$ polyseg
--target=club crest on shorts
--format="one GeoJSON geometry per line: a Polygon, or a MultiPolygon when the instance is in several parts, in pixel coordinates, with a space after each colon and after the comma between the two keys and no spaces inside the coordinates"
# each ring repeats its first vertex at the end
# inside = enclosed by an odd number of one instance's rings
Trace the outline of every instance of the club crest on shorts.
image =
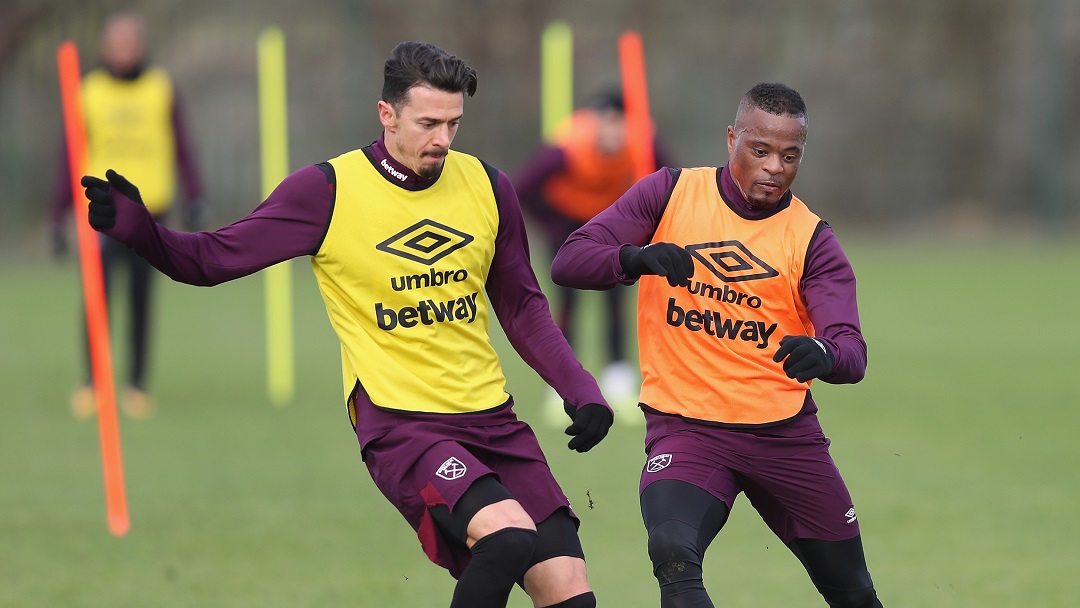
{"type": "Polygon", "coordinates": [[[661,454],[650,458],[647,462],[646,471],[652,473],[657,472],[669,466],[672,460],[672,456],[669,454],[661,454]]]}
{"type": "Polygon", "coordinates": [[[455,457],[450,457],[442,463],[436,472],[437,476],[446,480],[451,481],[458,479],[467,473],[467,466],[455,457]]]}

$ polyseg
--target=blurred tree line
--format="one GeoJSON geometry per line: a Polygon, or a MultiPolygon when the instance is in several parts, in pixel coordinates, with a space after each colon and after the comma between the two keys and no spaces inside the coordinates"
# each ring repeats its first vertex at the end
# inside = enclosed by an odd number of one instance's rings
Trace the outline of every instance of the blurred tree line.
{"type": "Polygon", "coordinates": [[[256,37],[265,26],[281,26],[287,41],[290,167],[297,168],[370,143],[379,133],[375,105],[381,90],[381,65],[396,42],[412,39],[431,41],[466,59],[479,73],[478,95],[466,102],[466,115],[455,148],[478,155],[512,175],[540,140],[540,33],[554,19],[570,23],[574,33],[574,97],[580,104],[599,89],[618,84],[617,36],[628,28],[641,32],[644,41],[652,110],[662,136],[682,166],[717,165],[727,161],[725,133],[740,96],[757,81],[782,81],[802,91],[811,112],[807,156],[794,190],[833,225],[870,230],[982,227],[1061,228],[1076,224],[1080,176],[1080,120],[1068,110],[1080,105],[1080,3],[1070,0],[840,0],[751,2],[735,0],[322,0],[316,1],[188,0],[182,3],[141,0],[0,0],[0,172],[5,194],[0,210],[0,237],[14,246],[42,235],[59,160],[62,124],[54,53],[65,38],[77,42],[84,71],[96,64],[98,37],[104,17],[118,10],[135,10],[147,18],[152,61],[172,72],[187,109],[214,227],[237,219],[260,202],[256,61],[256,37]]]}

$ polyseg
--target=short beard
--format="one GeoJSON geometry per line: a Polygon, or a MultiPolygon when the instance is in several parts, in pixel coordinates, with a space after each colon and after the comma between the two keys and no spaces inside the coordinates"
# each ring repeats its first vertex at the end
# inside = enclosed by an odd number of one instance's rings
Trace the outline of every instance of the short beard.
{"type": "Polygon", "coordinates": [[[446,154],[438,155],[440,162],[432,165],[425,165],[420,167],[417,171],[417,175],[422,178],[428,180],[438,178],[441,174],[445,162],[446,154]]]}
{"type": "Polygon", "coordinates": [[[437,179],[440,176],[443,169],[444,163],[439,163],[439,164],[428,166],[424,166],[417,171],[417,175],[421,178],[427,180],[437,179]]]}

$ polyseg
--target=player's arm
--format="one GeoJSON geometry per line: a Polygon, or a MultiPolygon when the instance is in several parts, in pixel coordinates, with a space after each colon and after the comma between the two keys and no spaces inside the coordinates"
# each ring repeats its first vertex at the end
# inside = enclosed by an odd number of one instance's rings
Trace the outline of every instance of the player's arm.
{"type": "MultiPolygon", "coordinates": [[[[614,203],[572,234],[562,246],[554,258],[551,269],[552,279],[557,284],[580,289],[609,289],[621,284],[633,284],[643,273],[660,274],[644,266],[630,267],[634,261],[644,264],[645,259],[627,254],[636,253],[650,242],[662,216],[679,172],[665,168],[653,173],[639,181],[614,203]]],[[[682,263],[689,262],[690,256],[686,253],[682,263]]]]}
{"type": "Polygon", "coordinates": [[[533,369],[571,405],[569,412],[575,424],[567,432],[576,436],[570,443],[570,448],[585,452],[605,436],[612,419],[612,413],[591,374],[586,371],[575,356],[561,331],[552,319],[548,303],[532,269],[526,232],[518,200],[510,180],[500,171],[496,191],[499,213],[499,227],[495,245],[495,251],[486,284],[486,291],[498,320],[511,344],[526,363],[533,369]],[[586,413],[587,420],[578,420],[577,412],[586,413]],[[579,422],[592,428],[579,427],[579,422]]]}
{"type": "Polygon", "coordinates": [[[112,171],[107,172],[108,181],[92,176],[85,176],[82,182],[90,201],[89,220],[95,229],[124,243],[162,272],[177,281],[194,285],[209,286],[242,277],[287,259],[315,253],[327,228],[333,201],[333,192],[328,182],[329,176],[317,166],[309,166],[299,170],[282,181],[270,196],[247,217],[213,232],[190,233],[171,230],[157,223],[142,203],[136,186],[112,171]]]}
{"type": "Polygon", "coordinates": [[[516,175],[513,184],[520,203],[523,208],[538,215],[543,216],[551,212],[544,203],[543,192],[544,184],[554,175],[563,172],[566,168],[566,156],[563,149],[553,145],[544,145],[538,148],[516,175]]]}
{"type": "Polygon", "coordinates": [[[826,348],[833,361],[831,370],[819,376],[822,381],[835,384],[859,382],[864,377],[867,363],[867,347],[861,331],[857,302],[855,274],[831,227],[824,225],[812,242],[800,287],[809,317],[815,328],[817,342],[826,348]]]}
{"type": "Polygon", "coordinates": [[[180,95],[174,83],[171,113],[171,124],[173,135],[175,158],[185,197],[181,211],[185,230],[198,230],[202,225],[206,213],[203,195],[203,186],[195,155],[190,131],[187,126],[186,115],[180,95]]]}

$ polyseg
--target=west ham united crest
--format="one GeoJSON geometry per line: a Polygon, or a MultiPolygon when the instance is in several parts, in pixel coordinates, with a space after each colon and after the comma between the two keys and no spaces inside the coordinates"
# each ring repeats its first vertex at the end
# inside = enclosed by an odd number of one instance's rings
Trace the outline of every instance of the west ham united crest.
{"type": "Polygon", "coordinates": [[[451,481],[458,479],[464,475],[467,471],[466,465],[455,457],[451,457],[442,463],[436,472],[436,475],[446,480],[451,481]]]}
{"type": "Polygon", "coordinates": [[[672,460],[671,454],[661,454],[651,458],[647,461],[646,470],[647,472],[654,473],[659,471],[669,466],[672,460]]]}

